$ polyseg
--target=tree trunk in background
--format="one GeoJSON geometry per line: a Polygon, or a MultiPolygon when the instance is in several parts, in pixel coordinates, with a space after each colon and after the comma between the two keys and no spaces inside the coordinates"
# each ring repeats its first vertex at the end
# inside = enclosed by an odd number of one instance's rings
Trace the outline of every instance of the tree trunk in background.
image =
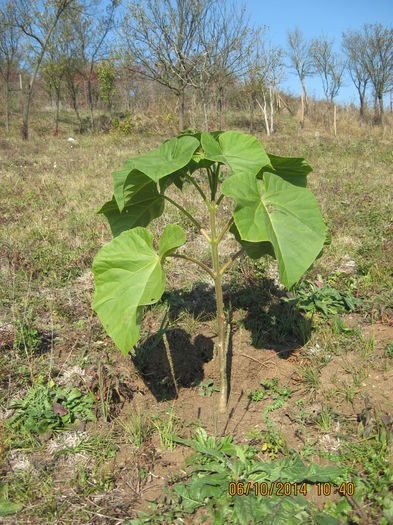
{"type": "Polygon", "coordinates": [[[88,78],[87,86],[88,104],[89,106],[90,118],[91,127],[94,131],[94,122],[93,103],[92,93],[91,78],[91,73],[88,78]]]}
{"type": "Polygon", "coordinates": [[[28,140],[28,127],[29,113],[31,100],[32,88],[30,82],[28,86],[28,91],[26,95],[26,100],[25,100],[23,105],[22,120],[22,139],[24,140],[28,140]]]}
{"type": "Polygon", "coordinates": [[[333,117],[333,124],[335,138],[337,135],[337,109],[336,105],[334,105],[333,112],[334,112],[333,117]]]}
{"type": "Polygon", "coordinates": [[[379,114],[379,119],[382,126],[383,128],[385,123],[384,114],[384,109],[383,92],[380,91],[378,94],[378,98],[379,114]]]}
{"type": "Polygon", "coordinates": [[[252,95],[250,98],[250,116],[249,129],[250,133],[253,133],[254,125],[254,100],[252,95]]]}
{"type": "Polygon", "coordinates": [[[223,91],[223,87],[221,86],[218,87],[217,107],[217,117],[218,129],[221,130],[222,128],[222,107],[223,91]]]}
{"type": "Polygon", "coordinates": [[[184,88],[182,88],[178,95],[179,101],[179,133],[183,132],[184,128],[184,123],[185,103],[185,99],[184,88]]]}
{"type": "Polygon", "coordinates": [[[54,136],[58,136],[59,126],[59,116],[60,96],[60,91],[58,90],[56,90],[56,99],[55,118],[55,125],[54,136]]]}
{"type": "Polygon", "coordinates": [[[46,34],[39,54],[27,87],[26,95],[26,99],[23,105],[22,118],[22,140],[28,140],[28,125],[30,106],[34,83],[45,52],[50,38],[53,31],[59,19],[67,4],[65,3],[61,9],[59,9],[52,24],[46,34]]]}
{"type": "Polygon", "coordinates": [[[81,132],[82,126],[82,121],[78,110],[77,103],[76,93],[73,90],[71,95],[73,107],[75,113],[79,124],[79,128],[81,132]]]}
{"type": "Polygon", "coordinates": [[[209,130],[208,117],[207,105],[206,100],[206,94],[204,94],[203,97],[203,103],[204,121],[204,127],[206,132],[209,130]]]}
{"type": "Polygon", "coordinates": [[[364,117],[365,111],[365,89],[361,90],[360,88],[359,90],[360,108],[360,116],[363,117],[364,117]]]}
{"type": "Polygon", "coordinates": [[[304,102],[303,89],[302,87],[301,94],[301,127],[304,128],[304,102]]]}
{"type": "Polygon", "coordinates": [[[303,90],[304,95],[305,109],[305,114],[309,113],[308,112],[309,107],[309,103],[308,96],[305,84],[304,79],[302,79],[301,82],[303,90]]]}
{"type": "Polygon", "coordinates": [[[272,87],[269,88],[270,106],[270,131],[272,135],[274,132],[274,107],[273,92],[272,87]]]}
{"type": "Polygon", "coordinates": [[[9,83],[8,74],[7,77],[5,80],[4,88],[5,92],[5,130],[8,135],[9,132],[9,111],[8,94],[9,90],[8,83],[9,83]]]}
{"type": "Polygon", "coordinates": [[[377,123],[379,122],[379,114],[378,101],[377,94],[378,93],[374,92],[374,122],[377,123]]]}

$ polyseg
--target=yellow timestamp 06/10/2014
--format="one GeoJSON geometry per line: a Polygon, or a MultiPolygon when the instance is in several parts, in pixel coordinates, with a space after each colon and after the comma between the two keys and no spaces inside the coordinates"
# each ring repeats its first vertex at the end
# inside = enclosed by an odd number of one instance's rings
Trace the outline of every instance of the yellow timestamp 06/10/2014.
{"type": "Polygon", "coordinates": [[[235,482],[230,482],[228,488],[230,496],[246,496],[250,495],[259,496],[297,496],[298,494],[307,495],[307,485],[305,482],[299,483],[283,482],[279,481],[273,482],[262,482],[240,481],[235,482]]]}
{"type": "MultiPolygon", "coordinates": [[[[308,490],[307,482],[284,482],[280,481],[270,482],[233,481],[229,483],[228,490],[230,496],[246,496],[250,495],[259,496],[295,496],[300,495],[307,496],[308,490]]],[[[354,483],[350,482],[343,482],[337,485],[330,482],[318,482],[312,485],[316,486],[317,495],[326,497],[335,494],[339,494],[343,496],[353,496],[355,491],[354,483]]]]}

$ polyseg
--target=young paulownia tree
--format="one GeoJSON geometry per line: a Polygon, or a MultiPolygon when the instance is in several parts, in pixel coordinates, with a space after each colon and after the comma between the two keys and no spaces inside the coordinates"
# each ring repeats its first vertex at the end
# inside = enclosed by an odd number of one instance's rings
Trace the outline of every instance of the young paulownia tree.
{"type": "Polygon", "coordinates": [[[260,142],[253,136],[231,131],[179,136],[167,141],[159,147],[126,162],[121,171],[113,173],[114,196],[100,210],[108,219],[114,239],[100,249],[93,262],[95,285],[93,308],[97,313],[107,332],[125,356],[139,340],[143,307],[159,301],[165,289],[165,260],[170,257],[179,257],[196,264],[209,274],[215,285],[218,327],[217,348],[221,380],[220,411],[225,411],[227,402],[227,367],[226,328],[222,288],[223,275],[235,258],[244,253],[255,259],[268,254],[277,258],[281,282],[289,289],[311,265],[322,249],[325,239],[325,226],[316,199],[306,187],[306,177],[312,170],[304,159],[279,157],[265,152],[260,142]],[[193,222],[210,247],[212,263],[211,267],[179,250],[186,243],[186,234],[180,226],[175,224],[167,225],[158,241],[158,250],[153,247],[153,236],[146,227],[152,221],[162,215],[166,203],[173,205],[193,222]],[[186,183],[190,183],[208,210],[211,224],[205,228],[177,202],[165,192],[173,184],[181,191],[186,183]],[[233,234],[238,242],[240,250],[223,265],[220,261],[220,245],[227,234],[233,234]],[[217,213],[224,200],[229,198],[235,201],[236,206],[226,225],[219,232],[217,226],[217,213]],[[205,175],[204,182],[200,183],[200,174],[205,175]]]}

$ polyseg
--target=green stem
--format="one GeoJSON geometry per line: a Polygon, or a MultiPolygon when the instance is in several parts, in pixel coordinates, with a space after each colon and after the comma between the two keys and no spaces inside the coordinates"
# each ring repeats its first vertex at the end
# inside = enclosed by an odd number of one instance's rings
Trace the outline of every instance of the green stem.
{"type": "Polygon", "coordinates": [[[219,363],[220,375],[220,396],[219,409],[220,413],[225,413],[227,404],[228,387],[227,382],[227,350],[225,347],[225,319],[221,275],[219,265],[219,254],[218,249],[219,241],[216,232],[216,206],[214,202],[210,209],[211,229],[211,248],[214,276],[216,298],[217,310],[218,334],[217,351],[219,363]]]}
{"type": "Polygon", "coordinates": [[[207,240],[210,244],[211,240],[208,235],[202,227],[202,225],[188,212],[180,205],[173,200],[169,197],[163,194],[163,198],[172,204],[176,207],[196,226],[199,231],[207,240]]]}
{"type": "Polygon", "coordinates": [[[169,255],[170,256],[168,257],[179,258],[190,261],[199,266],[205,271],[213,278],[211,279],[215,279],[215,275],[208,266],[203,263],[200,261],[189,256],[182,254],[176,254],[176,253],[169,255]]]}
{"type": "Polygon", "coordinates": [[[208,200],[205,193],[204,193],[202,189],[192,176],[191,177],[187,172],[186,176],[187,180],[189,180],[194,186],[200,194],[205,203],[208,204],[208,200]]]}
{"type": "Polygon", "coordinates": [[[225,196],[224,194],[221,194],[216,203],[216,206],[219,206],[220,205],[222,201],[225,196]]]}

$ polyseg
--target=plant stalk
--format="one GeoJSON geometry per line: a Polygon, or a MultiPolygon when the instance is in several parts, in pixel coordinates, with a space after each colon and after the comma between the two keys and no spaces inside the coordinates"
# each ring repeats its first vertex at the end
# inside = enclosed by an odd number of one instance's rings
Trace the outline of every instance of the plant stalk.
{"type": "Polygon", "coordinates": [[[216,206],[213,202],[210,209],[211,229],[211,248],[213,267],[215,287],[217,311],[218,331],[217,353],[218,357],[220,374],[220,389],[219,412],[222,414],[226,412],[228,391],[227,380],[227,351],[225,343],[225,321],[222,286],[222,277],[219,265],[219,256],[218,252],[219,240],[217,237],[216,226],[216,206]]]}

